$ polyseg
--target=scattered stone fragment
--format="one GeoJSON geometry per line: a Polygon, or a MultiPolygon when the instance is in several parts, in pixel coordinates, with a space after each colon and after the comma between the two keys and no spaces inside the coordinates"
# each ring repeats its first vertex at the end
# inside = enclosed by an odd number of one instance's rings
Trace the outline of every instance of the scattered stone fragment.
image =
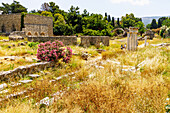
{"type": "Polygon", "coordinates": [[[97,49],[95,50],[99,53],[105,52],[105,50],[101,49],[97,49]]]}
{"type": "Polygon", "coordinates": [[[52,83],[57,81],[56,80],[51,80],[48,82],[52,83]]]}
{"type": "Polygon", "coordinates": [[[12,87],[16,87],[21,85],[21,83],[17,83],[13,82],[9,85],[12,87]]]}
{"type": "Polygon", "coordinates": [[[7,88],[6,90],[0,91],[0,94],[8,93],[8,92],[7,88]]]}
{"type": "Polygon", "coordinates": [[[25,43],[21,42],[21,45],[24,46],[25,46],[25,43]]]}
{"type": "Polygon", "coordinates": [[[24,83],[24,84],[32,82],[34,80],[22,80],[18,82],[23,83],[24,83]]]}
{"type": "MultiPolygon", "coordinates": [[[[48,97],[43,98],[45,99],[40,100],[39,104],[42,105],[43,104],[47,106],[52,105],[54,102],[54,98],[49,99],[51,98],[48,97]]],[[[38,105],[38,103],[35,104],[38,105]]]]}
{"type": "Polygon", "coordinates": [[[89,78],[91,78],[95,76],[93,73],[89,75],[89,78]]]}
{"type": "Polygon", "coordinates": [[[21,58],[25,59],[27,57],[24,56],[21,58]]]}
{"type": "Polygon", "coordinates": [[[61,75],[60,77],[57,77],[56,80],[58,80],[62,79],[61,75]]]}
{"type": "Polygon", "coordinates": [[[37,78],[41,76],[37,74],[29,74],[31,75],[27,75],[32,78],[37,78]]]}
{"type": "Polygon", "coordinates": [[[13,47],[15,47],[15,44],[12,44],[13,47]]]}
{"type": "Polygon", "coordinates": [[[10,58],[10,61],[15,61],[15,58],[10,58]]]}
{"type": "Polygon", "coordinates": [[[11,48],[11,46],[8,46],[8,48],[11,48]]]}
{"type": "Polygon", "coordinates": [[[0,64],[2,64],[4,63],[0,61],[0,64]]]}
{"type": "Polygon", "coordinates": [[[26,41],[23,43],[27,44],[29,42],[26,41]]]}
{"type": "Polygon", "coordinates": [[[82,59],[87,60],[89,55],[87,54],[89,53],[84,53],[81,55],[82,59]]]}
{"type": "Polygon", "coordinates": [[[19,46],[22,44],[18,43],[18,47],[19,46]]]}
{"type": "Polygon", "coordinates": [[[3,42],[9,42],[9,40],[7,40],[3,39],[3,42]]]}
{"type": "Polygon", "coordinates": [[[105,69],[104,68],[103,66],[99,66],[95,65],[95,68],[101,69],[105,69]]]}
{"type": "Polygon", "coordinates": [[[27,92],[26,90],[12,94],[6,96],[6,100],[7,99],[20,96],[27,92]]]}
{"type": "Polygon", "coordinates": [[[0,85],[0,90],[2,90],[8,86],[6,85],[8,84],[4,83],[0,85]]]}

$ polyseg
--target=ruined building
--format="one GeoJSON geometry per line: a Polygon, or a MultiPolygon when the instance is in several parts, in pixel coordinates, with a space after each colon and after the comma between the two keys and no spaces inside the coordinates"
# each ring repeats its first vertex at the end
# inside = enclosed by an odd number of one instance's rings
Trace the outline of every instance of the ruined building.
{"type": "Polygon", "coordinates": [[[40,16],[38,15],[27,14],[23,17],[22,18],[21,14],[2,14],[4,15],[0,15],[0,32],[6,33],[10,33],[14,31],[24,31],[26,35],[37,36],[53,36],[53,18],[51,17],[40,16]],[[23,23],[25,25],[20,25],[23,23]]]}

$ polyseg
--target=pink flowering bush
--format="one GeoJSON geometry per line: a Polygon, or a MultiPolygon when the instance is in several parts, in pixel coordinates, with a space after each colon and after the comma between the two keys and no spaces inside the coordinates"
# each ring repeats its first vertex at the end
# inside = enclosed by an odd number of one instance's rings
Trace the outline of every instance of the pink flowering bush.
{"type": "Polygon", "coordinates": [[[63,62],[68,63],[70,60],[72,56],[72,52],[71,48],[67,47],[64,48],[64,46],[62,42],[57,40],[53,42],[51,42],[49,41],[44,43],[40,43],[38,46],[37,54],[37,58],[43,61],[54,61],[56,62],[60,60],[61,58],[63,62]]]}

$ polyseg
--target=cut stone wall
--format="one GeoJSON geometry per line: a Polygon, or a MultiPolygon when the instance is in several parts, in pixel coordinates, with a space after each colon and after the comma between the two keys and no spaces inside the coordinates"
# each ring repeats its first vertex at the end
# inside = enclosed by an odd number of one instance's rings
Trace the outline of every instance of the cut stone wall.
{"type": "Polygon", "coordinates": [[[36,37],[41,36],[49,36],[48,31],[48,25],[44,24],[27,24],[29,23],[25,24],[25,28],[23,30],[26,34],[27,36],[31,35],[29,36],[38,36],[36,37]]]}
{"type": "Polygon", "coordinates": [[[6,34],[7,33],[11,33],[13,31],[20,31],[21,23],[21,14],[2,14],[4,15],[0,15],[0,32],[4,31],[2,29],[3,24],[4,26],[6,34]]]}
{"type": "Polygon", "coordinates": [[[36,32],[39,32],[40,35],[43,31],[44,32],[46,33],[47,31],[48,36],[53,36],[53,18],[51,17],[41,16],[37,15],[27,14],[24,18],[24,23],[26,26],[25,25],[26,34],[31,31],[31,32],[35,32],[33,34],[36,32]]]}
{"type": "Polygon", "coordinates": [[[107,36],[81,36],[81,44],[80,45],[84,47],[89,47],[91,45],[96,45],[94,46],[99,47],[101,42],[106,46],[109,46],[109,42],[110,38],[107,36]]]}
{"type": "MultiPolygon", "coordinates": [[[[45,34],[45,36],[53,36],[53,18],[51,17],[40,16],[38,15],[26,14],[26,16],[24,18],[24,22],[25,28],[22,30],[26,32],[26,36],[29,32],[34,36],[35,34],[42,35],[40,34],[45,34]]],[[[0,32],[4,31],[4,32],[9,33],[10,33],[14,31],[21,31],[21,15],[20,13],[18,14],[6,14],[0,15],[0,32]],[[5,31],[3,30],[4,27],[5,31]]]]}
{"type": "Polygon", "coordinates": [[[77,43],[77,37],[75,36],[62,36],[48,37],[35,37],[29,36],[28,39],[28,41],[35,42],[42,42],[53,41],[57,40],[62,41],[64,45],[76,45],[77,43]]]}

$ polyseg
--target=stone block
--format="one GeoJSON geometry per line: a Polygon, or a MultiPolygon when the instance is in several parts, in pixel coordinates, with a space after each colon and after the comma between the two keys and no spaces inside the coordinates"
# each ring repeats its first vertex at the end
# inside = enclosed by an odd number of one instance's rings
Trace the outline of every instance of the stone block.
{"type": "Polygon", "coordinates": [[[25,83],[23,84],[30,83],[34,80],[22,80],[18,82],[23,83],[25,83]]]}

